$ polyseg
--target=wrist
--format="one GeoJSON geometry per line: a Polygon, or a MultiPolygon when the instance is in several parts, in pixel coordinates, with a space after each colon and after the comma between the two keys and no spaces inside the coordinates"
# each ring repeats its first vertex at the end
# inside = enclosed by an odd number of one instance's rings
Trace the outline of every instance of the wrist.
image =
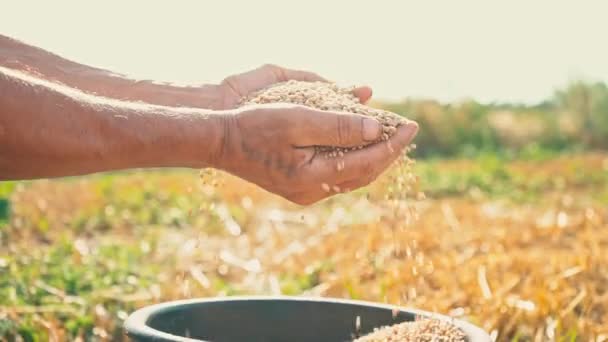
{"type": "Polygon", "coordinates": [[[103,160],[102,164],[112,169],[144,168],[155,167],[178,167],[193,168],[218,167],[218,161],[223,155],[222,151],[225,133],[225,115],[222,111],[200,110],[188,108],[154,107],[141,110],[128,110],[117,116],[103,116],[103,120],[108,123],[104,127],[102,134],[104,150],[101,154],[103,160]]]}
{"type": "Polygon", "coordinates": [[[150,151],[152,161],[160,162],[161,166],[196,168],[219,168],[224,155],[226,137],[228,136],[227,130],[227,114],[221,111],[197,111],[185,113],[162,115],[170,118],[171,122],[161,126],[157,136],[153,138],[160,144],[154,151],[150,151]]]}
{"type": "Polygon", "coordinates": [[[186,167],[197,168],[222,168],[225,157],[227,155],[226,151],[230,137],[230,129],[232,113],[224,111],[208,111],[210,112],[191,114],[194,116],[185,131],[187,132],[185,136],[187,140],[183,145],[183,163],[186,167]]]}

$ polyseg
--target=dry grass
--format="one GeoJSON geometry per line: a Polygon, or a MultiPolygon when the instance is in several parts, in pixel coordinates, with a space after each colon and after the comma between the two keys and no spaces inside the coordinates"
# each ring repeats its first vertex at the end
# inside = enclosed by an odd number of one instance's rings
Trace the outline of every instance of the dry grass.
{"type": "MultiPolygon", "coordinates": [[[[512,186],[524,188],[519,182],[530,179],[538,196],[527,202],[514,201],[506,195],[494,196],[479,194],[479,188],[463,189],[461,194],[435,195],[417,203],[420,219],[407,228],[401,216],[393,216],[388,203],[383,200],[388,175],[366,191],[335,197],[312,207],[303,208],[287,203],[233,177],[223,177],[221,186],[198,189],[198,175],[178,172],[117,175],[111,178],[98,176],[68,181],[40,181],[17,187],[11,198],[15,214],[0,243],[0,316],[46,336],[56,336],[60,340],[79,336],[103,340],[120,339],[120,323],[131,309],[155,302],[179,298],[236,294],[298,294],[365,299],[433,311],[472,321],[500,340],[556,341],[566,339],[585,341],[607,341],[608,328],[608,208],[601,194],[607,185],[608,159],[604,154],[539,162],[516,162],[503,166],[514,180],[512,186]],[[73,290],[63,273],[82,269],[81,281],[73,290]],[[15,284],[25,285],[15,297],[5,296],[15,284]],[[581,179],[573,164],[582,165],[590,173],[581,179]],[[84,315],[92,319],[89,325],[75,319],[84,315]],[[116,272],[112,282],[98,281],[116,272]],[[62,272],[51,271],[56,263],[62,272]],[[547,187],[539,179],[546,176],[547,187]],[[79,222],[80,214],[88,220],[79,222]]],[[[478,167],[470,161],[434,163],[443,174],[458,174],[478,167]]]]}

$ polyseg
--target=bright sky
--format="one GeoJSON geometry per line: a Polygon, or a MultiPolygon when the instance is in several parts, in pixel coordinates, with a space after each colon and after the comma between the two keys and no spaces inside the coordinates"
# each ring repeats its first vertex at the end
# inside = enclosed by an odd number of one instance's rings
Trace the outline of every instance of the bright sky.
{"type": "Polygon", "coordinates": [[[19,0],[6,2],[1,9],[0,33],[37,45],[74,60],[141,78],[185,82],[216,82],[232,73],[244,71],[265,63],[273,63],[291,67],[311,70],[344,84],[370,84],[378,98],[397,99],[409,96],[421,96],[449,100],[472,97],[485,101],[517,101],[534,102],[549,96],[554,88],[579,77],[608,81],[608,0],[521,0],[499,1],[486,0],[354,1],[323,0],[225,1],[140,1],[106,0],[93,2],[60,0],[46,1],[19,0]]]}

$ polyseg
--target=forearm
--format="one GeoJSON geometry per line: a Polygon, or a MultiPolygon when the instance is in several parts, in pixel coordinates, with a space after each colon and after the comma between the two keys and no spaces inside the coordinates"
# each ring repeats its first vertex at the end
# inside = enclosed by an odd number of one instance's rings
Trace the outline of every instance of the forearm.
{"type": "Polygon", "coordinates": [[[162,84],[144,80],[133,80],[106,70],[91,67],[76,63],[46,51],[0,35],[0,66],[27,72],[41,78],[61,83],[86,92],[107,97],[131,101],[141,101],[158,105],[195,107],[213,109],[224,109],[224,101],[221,87],[217,85],[187,86],[181,86],[162,84]]]}
{"type": "Polygon", "coordinates": [[[215,153],[221,149],[223,130],[223,113],[189,108],[174,108],[131,103],[92,96],[70,88],[34,78],[16,71],[0,67],[0,180],[66,176],[113,170],[146,167],[195,167],[212,166],[215,153]]]}

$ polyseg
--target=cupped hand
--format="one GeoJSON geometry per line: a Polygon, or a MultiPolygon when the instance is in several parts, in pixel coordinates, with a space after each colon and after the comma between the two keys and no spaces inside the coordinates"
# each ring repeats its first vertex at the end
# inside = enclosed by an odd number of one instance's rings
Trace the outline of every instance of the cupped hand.
{"type": "Polygon", "coordinates": [[[233,114],[225,116],[224,138],[221,149],[217,156],[215,166],[260,186],[293,202],[304,205],[313,203],[331,195],[356,189],[372,182],[396,159],[417,133],[418,127],[415,122],[409,122],[399,127],[395,135],[387,142],[369,144],[378,139],[381,133],[381,125],[375,119],[355,114],[317,110],[304,106],[279,104],[242,107],[233,114]],[[316,152],[314,146],[330,146],[351,147],[369,145],[362,149],[351,151],[338,158],[326,158],[323,154],[316,152]]]}
{"type": "MultiPolygon", "coordinates": [[[[297,70],[293,70],[270,64],[267,64],[251,71],[227,77],[220,83],[220,87],[224,105],[224,109],[235,108],[239,103],[240,99],[254,92],[267,87],[273,84],[292,80],[313,82],[317,81],[328,82],[324,78],[312,72],[297,70]]],[[[372,96],[372,89],[366,86],[354,88],[353,93],[362,103],[366,103],[372,96]]]]}

